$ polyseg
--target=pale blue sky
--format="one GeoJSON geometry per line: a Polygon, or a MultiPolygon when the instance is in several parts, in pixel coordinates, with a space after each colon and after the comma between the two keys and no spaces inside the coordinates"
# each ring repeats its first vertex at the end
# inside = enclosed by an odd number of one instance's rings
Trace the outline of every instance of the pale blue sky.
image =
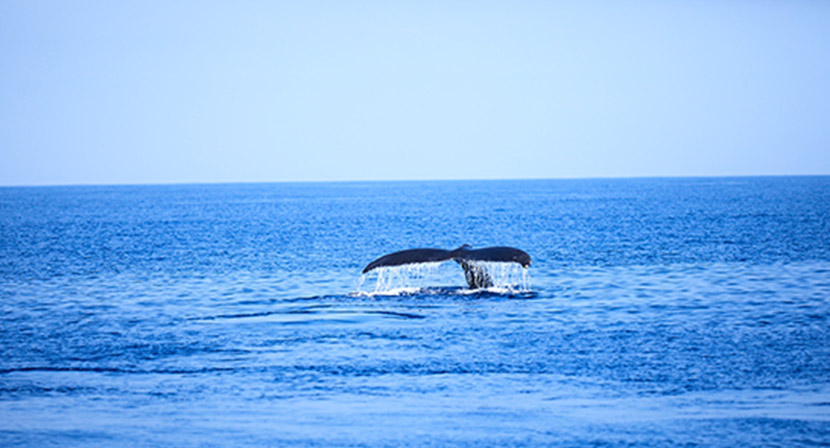
{"type": "Polygon", "coordinates": [[[198,1],[5,1],[0,2],[0,185],[403,179],[452,179],[791,174],[830,174],[830,1],[619,1],[597,2],[507,1],[500,2],[198,1]]]}

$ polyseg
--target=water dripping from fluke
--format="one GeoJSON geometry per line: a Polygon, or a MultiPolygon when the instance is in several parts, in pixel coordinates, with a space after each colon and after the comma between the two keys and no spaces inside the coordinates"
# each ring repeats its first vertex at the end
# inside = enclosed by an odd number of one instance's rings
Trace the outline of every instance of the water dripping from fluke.
{"type": "Polygon", "coordinates": [[[515,263],[482,261],[469,262],[462,275],[448,263],[440,262],[430,262],[380,267],[361,275],[356,284],[356,289],[353,295],[368,296],[453,295],[471,295],[482,294],[505,295],[526,295],[532,292],[529,270],[515,263]],[[487,286],[475,288],[463,286],[464,275],[477,275],[487,279],[487,286]],[[445,284],[447,286],[435,286],[445,284]]]}

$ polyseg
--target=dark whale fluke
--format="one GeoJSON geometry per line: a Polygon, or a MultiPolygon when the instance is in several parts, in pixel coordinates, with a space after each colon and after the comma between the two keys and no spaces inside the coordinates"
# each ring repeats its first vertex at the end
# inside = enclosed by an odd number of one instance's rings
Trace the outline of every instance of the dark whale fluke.
{"type": "Polygon", "coordinates": [[[470,245],[465,244],[455,250],[448,250],[428,248],[404,250],[385,255],[369,263],[363,270],[364,274],[376,268],[420,263],[439,262],[453,260],[460,264],[465,272],[465,277],[470,288],[479,288],[492,286],[493,282],[488,273],[471,262],[480,261],[503,262],[515,262],[526,268],[531,264],[531,258],[527,253],[519,249],[501,246],[478,249],[472,249],[470,245]]]}

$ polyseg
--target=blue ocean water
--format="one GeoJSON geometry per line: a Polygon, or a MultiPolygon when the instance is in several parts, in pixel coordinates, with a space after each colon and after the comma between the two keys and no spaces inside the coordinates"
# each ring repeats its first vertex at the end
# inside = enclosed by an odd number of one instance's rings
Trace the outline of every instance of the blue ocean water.
{"type": "Polygon", "coordinates": [[[826,446],[830,441],[830,177],[805,177],[342,183],[0,188],[0,445],[5,446],[744,446],[826,446]],[[457,247],[465,242],[474,246],[509,245],[524,249],[534,258],[525,286],[468,293],[460,268],[451,262],[382,284],[375,272],[361,277],[361,268],[382,254],[411,247],[457,247]]]}

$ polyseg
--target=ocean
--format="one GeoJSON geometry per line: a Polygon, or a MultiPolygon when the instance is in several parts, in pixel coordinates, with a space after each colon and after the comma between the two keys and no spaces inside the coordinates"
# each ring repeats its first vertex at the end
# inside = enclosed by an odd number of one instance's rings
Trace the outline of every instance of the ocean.
{"type": "Polygon", "coordinates": [[[308,183],[0,188],[0,442],[1,446],[121,447],[180,446],[823,446],[830,444],[830,176],[798,177],[308,183]],[[476,247],[506,245],[524,249],[532,258],[530,269],[494,264],[498,287],[470,292],[455,262],[360,273],[366,264],[385,253],[416,247],[454,248],[466,243],[476,247]]]}

